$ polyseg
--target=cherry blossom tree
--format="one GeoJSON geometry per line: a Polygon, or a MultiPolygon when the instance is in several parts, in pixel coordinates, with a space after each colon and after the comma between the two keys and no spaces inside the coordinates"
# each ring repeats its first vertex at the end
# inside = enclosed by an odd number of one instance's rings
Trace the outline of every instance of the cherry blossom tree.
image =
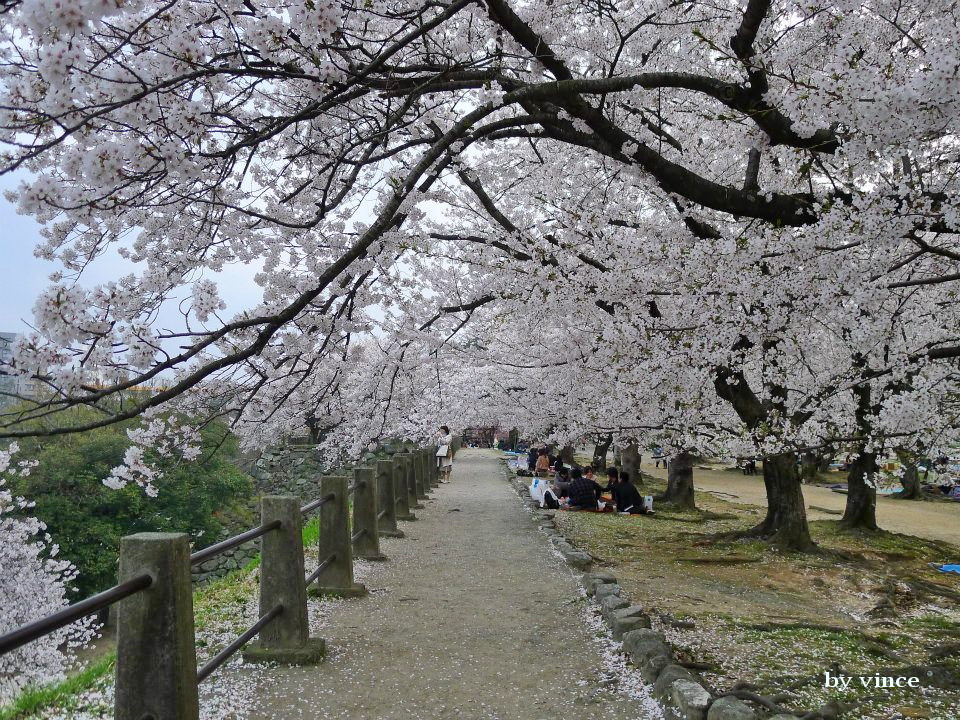
{"type": "MultiPolygon", "coordinates": [[[[0,599],[0,635],[58,610],[67,604],[67,583],[75,577],[75,568],[68,562],[56,558],[57,547],[52,543],[44,525],[26,514],[30,503],[4,489],[6,473],[28,474],[31,464],[29,460],[12,461],[17,449],[15,443],[8,451],[0,451],[0,599]]],[[[93,634],[90,620],[69,625],[11,652],[0,655],[0,703],[7,704],[29,685],[40,685],[61,679],[74,662],[73,651],[87,642],[93,634]]]]}
{"type": "MultiPolygon", "coordinates": [[[[957,280],[957,9],[949,5],[901,1],[825,2],[806,0],[575,2],[370,0],[335,3],[288,0],[172,0],[162,3],[85,0],[60,13],[39,0],[6,0],[0,121],[4,170],[30,173],[12,199],[45,226],[40,254],[64,266],[35,305],[35,331],[18,345],[12,370],[45,382],[49,393],[1,419],[0,436],[16,439],[25,420],[49,419],[48,433],[70,432],[144,415],[144,440],[161,442],[156,413],[228,415],[251,445],[308,427],[331,448],[354,452],[385,435],[426,435],[440,412],[477,422],[494,417],[559,440],[602,431],[629,442],[656,437],[681,450],[724,450],[762,454],[769,512],[753,533],[797,549],[810,545],[795,455],[805,449],[853,444],[862,462],[851,480],[847,524],[871,526],[873,458],[889,445],[930,447],[952,440],[957,343],[954,284],[957,280]],[[215,276],[237,264],[256,264],[263,302],[225,318],[215,276]],[[110,283],[85,287],[84,270],[113,252],[132,262],[137,270],[110,283]],[[103,419],[81,425],[64,422],[62,410],[81,404],[102,409],[103,419]],[[118,406],[115,395],[159,378],[165,389],[118,406]],[[166,331],[156,319],[170,305],[183,313],[183,327],[166,331]]],[[[153,482],[134,452],[116,480],[153,482]]],[[[189,433],[182,422],[163,431],[189,433]]]]}

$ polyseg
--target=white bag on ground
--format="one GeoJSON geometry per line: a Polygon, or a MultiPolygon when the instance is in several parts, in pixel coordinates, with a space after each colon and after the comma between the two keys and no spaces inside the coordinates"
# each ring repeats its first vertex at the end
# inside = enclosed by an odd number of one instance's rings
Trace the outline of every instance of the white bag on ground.
{"type": "Polygon", "coordinates": [[[546,480],[543,478],[533,478],[529,490],[531,498],[533,499],[542,506],[544,492],[548,486],[546,480]]]}

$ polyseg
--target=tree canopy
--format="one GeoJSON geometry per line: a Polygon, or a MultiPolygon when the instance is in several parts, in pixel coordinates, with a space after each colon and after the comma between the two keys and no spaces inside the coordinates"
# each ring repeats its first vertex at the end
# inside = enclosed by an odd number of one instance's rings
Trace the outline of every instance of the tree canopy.
{"type": "MultiPolygon", "coordinates": [[[[35,305],[35,331],[17,345],[12,371],[38,378],[50,392],[29,408],[2,418],[0,437],[29,434],[17,428],[82,403],[103,415],[75,425],[48,423],[46,433],[63,433],[144,417],[140,443],[191,447],[189,423],[159,422],[156,410],[224,415],[251,446],[309,427],[331,451],[355,454],[386,436],[421,437],[440,422],[516,425],[559,440],[599,431],[627,440],[650,436],[686,449],[723,449],[762,455],[771,505],[758,533],[795,547],[809,542],[793,457],[798,451],[843,445],[857,449],[860,479],[869,478],[879,453],[894,447],[925,452],[955,439],[957,331],[958,9],[951,4],[884,0],[846,2],[806,0],[577,2],[518,0],[403,1],[177,0],[161,3],[84,0],[62,12],[38,0],[6,1],[0,120],[3,170],[30,173],[12,198],[45,227],[40,254],[64,265],[35,305]],[[263,302],[226,317],[215,276],[238,264],[256,264],[263,302]],[[111,252],[135,262],[137,271],[105,284],[85,285],[83,271],[111,252]],[[164,387],[117,410],[110,398],[149,381],[164,387]],[[180,308],[183,328],[165,329],[156,320],[165,305],[180,308]]],[[[869,483],[851,481],[849,523],[871,525],[869,483]]],[[[151,468],[134,452],[118,480],[149,484],[151,468]]]]}

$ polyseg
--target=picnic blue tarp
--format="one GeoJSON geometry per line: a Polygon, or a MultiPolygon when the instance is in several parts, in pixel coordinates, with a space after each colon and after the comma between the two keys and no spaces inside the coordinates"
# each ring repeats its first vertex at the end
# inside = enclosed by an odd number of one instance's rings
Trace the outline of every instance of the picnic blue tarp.
{"type": "Polygon", "coordinates": [[[948,573],[952,573],[960,575],[960,564],[945,564],[940,566],[936,568],[942,572],[948,573]]]}

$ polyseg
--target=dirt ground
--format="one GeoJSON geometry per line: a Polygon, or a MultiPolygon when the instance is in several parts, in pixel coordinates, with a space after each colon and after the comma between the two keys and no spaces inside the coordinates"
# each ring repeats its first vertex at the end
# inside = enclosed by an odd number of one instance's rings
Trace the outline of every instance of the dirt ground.
{"type": "MultiPolygon", "coordinates": [[[[936,572],[929,563],[960,559],[960,547],[940,539],[956,532],[953,506],[930,502],[916,503],[918,510],[944,513],[941,526],[918,519],[897,527],[917,534],[841,532],[833,514],[811,511],[811,534],[818,548],[812,553],[782,553],[761,540],[738,538],[734,533],[756,526],[765,510],[762,481],[729,472],[696,470],[697,510],[683,510],[660,503],[654,517],[591,513],[557,513],[557,526],[577,546],[586,549],[615,574],[633,602],[643,605],[685,661],[704,669],[704,676],[720,694],[747,685],[798,716],[833,704],[843,720],[926,718],[933,720],[954,720],[960,716],[960,585],[958,577],[936,572]],[[875,673],[923,675],[923,690],[870,693],[862,688],[839,692],[823,687],[825,669],[851,676],[875,673]]],[[[845,497],[821,488],[804,487],[808,504],[841,510],[845,497]]],[[[664,489],[662,480],[645,478],[641,491],[655,495],[664,489]]],[[[664,477],[664,472],[643,463],[644,473],[664,477]]],[[[882,520],[896,501],[882,499],[882,520]]]]}
{"type": "Polygon", "coordinates": [[[326,638],[331,655],[321,666],[270,670],[230,669],[227,674],[241,677],[254,704],[244,718],[347,718],[359,720],[434,718],[557,720],[653,718],[643,697],[631,697],[617,689],[621,679],[604,667],[604,647],[580,617],[584,607],[574,574],[555,555],[506,480],[500,453],[488,450],[462,450],[457,456],[451,484],[439,487],[414,522],[400,524],[407,538],[381,542],[389,561],[366,566],[363,579],[372,593],[367,598],[346,600],[332,606],[317,633],[326,638]]]}
{"type": "MultiPolygon", "coordinates": [[[[877,506],[877,520],[880,527],[886,530],[960,545],[960,502],[905,501],[879,496],[877,506]]],[[[761,475],[745,476],[739,472],[695,467],[694,472],[694,483],[697,491],[715,494],[721,498],[735,502],[766,507],[766,495],[761,475]]],[[[836,514],[824,512],[818,508],[824,508],[842,513],[847,496],[813,485],[805,485],[802,490],[807,506],[808,520],[836,519],[836,514]]],[[[644,472],[665,479],[667,474],[663,468],[656,469],[653,462],[644,457],[641,467],[644,472]]],[[[845,477],[837,472],[835,482],[845,482],[845,477]]]]}

